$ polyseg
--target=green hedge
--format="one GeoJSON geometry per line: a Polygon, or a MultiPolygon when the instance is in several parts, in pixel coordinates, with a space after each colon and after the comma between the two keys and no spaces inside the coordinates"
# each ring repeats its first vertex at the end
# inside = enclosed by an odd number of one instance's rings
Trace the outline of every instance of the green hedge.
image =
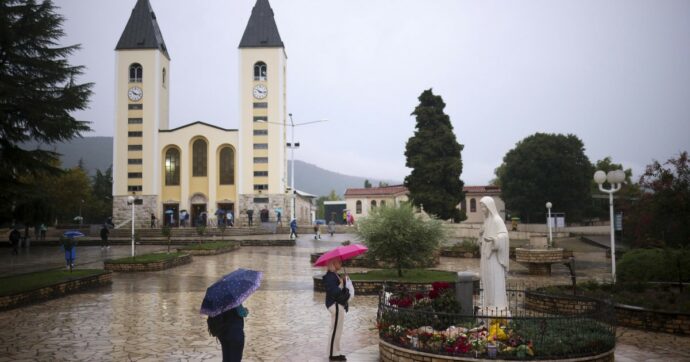
{"type": "Polygon", "coordinates": [[[185,253],[178,252],[176,253],[154,253],[139,255],[135,256],[134,258],[130,257],[118,258],[120,259],[107,260],[107,263],[116,264],[143,264],[156,262],[174,259],[186,255],[185,253]]]}
{"type": "Polygon", "coordinates": [[[73,280],[75,280],[106,273],[106,271],[98,269],[75,269],[71,272],[62,268],[58,269],[36,272],[25,274],[11,276],[0,278],[0,296],[5,296],[33,290],[73,280]]]}
{"type": "Polygon", "coordinates": [[[442,282],[456,282],[456,273],[454,272],[432,270],[420,269],[403,269],[403,277],[399,277],[397,273],[397,269],[377,269],[364,273],[351,273],[349,275],[353,281],[389,281],[410,282],[427,283],[439,281],[442,282]]]}
{"type": "Polygon", "coordinates": [[[196,243],[186,245],[178,248],[178,249],[183,250],[212,250],[228,248],[239,244],[239,242],[231,241],[220,241],[216,242],[212,242],[196,243]]]}
{"type": "Polygon", "coordinates": [[[657,249],[634,249],[625,253],[622,258],[617,264],[617,281],[624,282],[647,282],[651,281],[668,282],[690,281],[690,249],[657,249]]]}

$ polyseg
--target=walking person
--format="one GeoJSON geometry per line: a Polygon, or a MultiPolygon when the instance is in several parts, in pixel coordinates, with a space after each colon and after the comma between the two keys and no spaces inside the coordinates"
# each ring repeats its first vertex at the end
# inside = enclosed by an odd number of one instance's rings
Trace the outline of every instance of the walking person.
{"type": "Polygon", "coordinates": [[[234,227],[234,215],[232,211],[230,210],[229,210],[226,215],[228,224],[230,227],[234,227]]]}
{"type": "Polygon", "coordinates": [[[150,228],[154,228],[156,224],[156,217],[154,213],[152,212],[150,216],[150,228]]]}
{"type": "Polygon", "coordinates": [[[323,278],[326,293],[325,300],[325,305],[331,316],[331,326],[329,330],[328,345],[329,361],[345,361],[348,359],[340,352],[340,340],[342,333],[345,315],[349,308],[348,301],[350,297],[349,289],[345,287],[347,275],[341,277],[337,273],[342,267],[342,261],[339,257],[329,261],[327,265],[327,271],[323,278]]]}
{"type": "Polygon", "coordinates": [[[249,209],[245,212],[247,213],[248,221],[248,226],[253,226],[253,216],[254,210],[250,209],[249,209]]]}
{"type": "Polygon", "coordinates": [[[328,225],[327,229],[331,236],[332,238],[334,235],[334,233],[336,228],[336,224],[334,220],[332,219],[331,219],[328,224],[328,225]]]}
{"type": "Polygon", "coordinates": [[[21,237],[21,235],[19,231],[16,227],[17,226],[13,226],[11,231],[9,235],[9,240],[13,249],[11,254],[18,255],[18,248],[21,237]]]}
{"type": "Polygon", "coordinates": [[[276,213],[277,225],[282,227],[282,218],[281,220],[282,215],[280,210],[277,210],[276,213]]]}
{"type": "Polygon", "coordinates": [[[44,241],[46,236],[47,230],[47,228],[43,222],[40,226],[40,240],[43,241],[44,241]]]}
{"type": "Polygon", "coordinates": [[[73,270],[76,257],[76,242],[74,239],[67,237],[62,237],[62,247],[65,253],[66,269],[71,271],[73,270]]]}
{"type": "Polygon", "coordinates": [[[107,224],[104,224],[101,229],[100,231],[100,235],[102,243],[101,244],[101,248],[102,250],[107,248],[108,250],[110,247],[108,242],[109,232],[110,234],[107,224]]]}
{"type": "Polygon", "coordinates": [[[294,235],[294,239],[297,239],[298,235],[297,234],[297,223],[296,219],[293,218],[291,222],[290,223],[290,239],[293,239],[293,235],[294,235]]]}
{"type": "Polygon", "coordinates": [[[320,240],[321,239],[320,230],[320,224],[317,222],[315,222],[314,227],[314,238],[315,240],[318,239],[320,240]]]}

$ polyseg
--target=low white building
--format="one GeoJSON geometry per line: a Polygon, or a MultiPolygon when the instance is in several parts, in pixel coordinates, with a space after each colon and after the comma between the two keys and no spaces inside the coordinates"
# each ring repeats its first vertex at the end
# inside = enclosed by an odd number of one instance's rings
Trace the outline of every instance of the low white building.
{"type": "MultiPolygon", "coordinates": [[[[361,217],[366,217],[373,208],[383,205],[397,205],[401,202],[408,201],[409,190],[403,185],[395,185],[394,186],[363,188],[351,188],[347,189],[344,196],[347,208],[356,218],[361,217]]],[[[479,223],[483,222],[483,216],[479,207],[479,202],[482,197],[489,196],[493,198],[501,217],[505,219],[505,204],[500,195],[501,191],[498,186],[466,186],[462,189],[465,193],[465,200],[458,205],[458,208],[466,212],[467,218],[466,223],[479,223]]]]}

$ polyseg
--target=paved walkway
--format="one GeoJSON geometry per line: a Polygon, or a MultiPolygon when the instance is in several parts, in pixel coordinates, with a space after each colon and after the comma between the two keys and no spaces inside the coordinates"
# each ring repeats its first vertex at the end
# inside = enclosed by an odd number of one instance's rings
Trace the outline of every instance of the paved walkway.
{"type": "MultiPolygon", "coordinates": [[[[347,239],[355,239],[350,235],[337,235],[332,239],[325,234],[323,241],[315,241],[307,236],[299,240],[296,247],[245,247],[232,253],[206,257],[196,257],[193,263],[161,272],[114,275],[112,286],[77,294],[35,305],[0,313],[0,361],[220,361],[220,345],[207,333],[205,318],[197,313],[206,287],[223,275],[239,267],[251,268],[266,271],[262,287],[245,303],[250,311],[245,328],[247,342],[244,355],[246,361],[325,361],[329,316],[323,304],[323,293],[313,293],[311,275],[324,273],[321,269],[308,266],[310,253],[328,249],[347,239]]],[[[666,335],[619,329],[619,342],[615,358],[620,361],[690,361],[690,339],[666,335]]],[[[377,337],[373,327],[376,314],[376,296],[357,296],[347,317],[342,344],[349,361],[378,361],[377,337]]],[[[0,271],[3,275],[63,265],[62,256],[57,247],[34,247],[29,254],[13,257],[9,255],[9,249],[0,249],[0,271]]],[[[113,246],[109,252],[101,252],[100,247],[79,247],[77,267],[100,267],[104,257],[126,255],[131,251],[128,246],[113,246]]],[[[576,257],[589,276],[605,278],[608,262],[600,248],[590,253],[585,247],[576,257]]],[[[569,280],[566,267],[555,266],[553,278],[526,277],[526,269],[516,263],[511,263],[511,280],[520,283],[564,282],[569,280]]],[[[442,258],[441,269],[478,271],[478,260],[442,258]]],[[[138,250],[164,250],[165,246],[144,246],[138,250]]]]}

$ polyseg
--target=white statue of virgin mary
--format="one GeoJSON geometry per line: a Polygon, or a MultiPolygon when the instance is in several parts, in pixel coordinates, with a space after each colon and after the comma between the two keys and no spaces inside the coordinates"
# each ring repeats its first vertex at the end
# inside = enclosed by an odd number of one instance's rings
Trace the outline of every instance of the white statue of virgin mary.
{"type": "Polygon", "coordinates": [[[483,287],[484,301],[484,309],[489,309],[500,313],[508,308],[506,289],[506,276],[509,266],[509,237],[507,229],[504,222],[497,211],[493,198],[489,197],[483,197],[480,201],[480,207],[485,217],[483,225],[481,229],[479,239],[481,250],[480,275],[483,287]]]}

